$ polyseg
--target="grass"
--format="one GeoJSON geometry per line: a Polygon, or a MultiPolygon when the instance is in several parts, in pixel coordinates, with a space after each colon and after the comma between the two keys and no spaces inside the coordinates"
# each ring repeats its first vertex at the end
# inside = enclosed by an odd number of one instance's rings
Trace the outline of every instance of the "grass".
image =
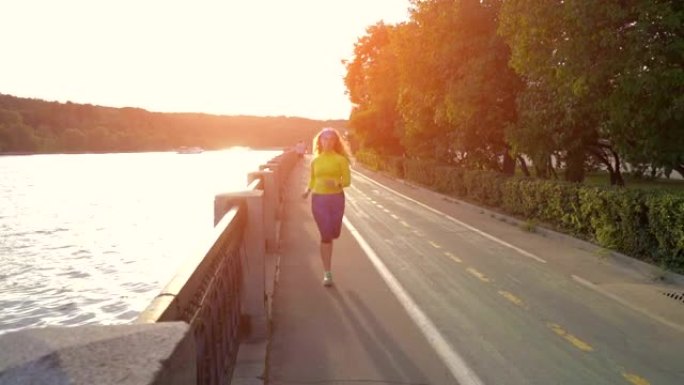
{"type": "MultiPolygon", "coordinates": [[[[638,178],[628,174],[623,174],[626,188],[641,189],[663,189],[675,193],[684,193],[684,179],[672,179],[658,178],[652,179],[649,177],[644,177],[638,178]]],[[[593,172],[587,174],[584,183],[585,185],[594,186],[609,186],[610,184],[609,174],[604,172],[593,172]]]]}
{"type": "Polygon", "coordinates": [[[611,250],[607,248],[603,247],[599,247],[595,252],[595,253],[599,258],[604,260],[608,258],[611,254],[611,250]]]}
{"type": "Polygon", "coordinates": [[[534,233],[537,231],[537,221],[533,219],[529,219],[520,225],[520,226],[522,230],[527,232],[534,233]]]}
{"type": "MultiPolygon", "coordinates": [[[[641,177],[636,177],[628,173],[622,173],[626,188],[643,189],[663,189],[675,193],[684,193],[684,179],[679,179],[679,174],[673,170],[671,179],[659,178],[651,178],[647,176],[641,177]]],[[[583,184],[589,186],[610,186],[610,178],[608,173],[603,171],[596,171],[594,172],[588,172],[585,177],[583,184]]],[[[556,170],[559,180],[563,180],[563,170],[556,170]]],[[[516,168],[515,176],[524,176],[521,170],[516,168]]]]}

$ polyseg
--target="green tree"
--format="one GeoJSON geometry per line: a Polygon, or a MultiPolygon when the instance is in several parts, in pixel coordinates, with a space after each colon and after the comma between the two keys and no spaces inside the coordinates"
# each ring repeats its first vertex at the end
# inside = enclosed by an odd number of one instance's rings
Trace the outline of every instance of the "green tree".
{"type": "Polygon", "coordinates": [[[349,125],[353,129],[354,137],[363,148],[372,148],[381,154],[396,155],[403,153],[403,148],[400,143],[398,135],[400,121],[397,109],[398,89],[398,75],[396,63],[396,56],[391,44],[392,37],[395,32],[395,27],[379,23],[367,28],[367,34],[359,38],[354,48],[354,59],[346,63],[347,73],[344,80],[350,100],[353,105],[349,125]]]}
{"type": "Polygon", "coordinates": [[[511,66],[524,78],[526,87],[518,101],[519,123],[508,135],[517,148],[525,148],[535,159],[557,154],[566,165],[566,180],[582,181],[587,155],[592,156],[605,165],[614,184],[624,184],[620,172],[622,156],[636,162],[653,161],[674,166],[681,157],[682,105],[682,9],[682,4],[672,1],[630,0],[609,0],[598,2],[571,0],[506,0],[502,8],[500,31],[512,48],[511,66]],[[670,150],[657,153],[659,145],[670,150]]]}
{"type": "Polygon", "coordinates": [[[525,87],[518,99],[519,121],[509,132],[508,136],[515,148],[530,155],[540,176],[548,176],[547,172],[552,166],[550,159],[555,155],[559,158],[568,160],[566,179],[576,181],[583,180],[583,162],[588,144],[597,137],[598,123],[595,95],[589,92],[588,80],[584,70],[588,57],[578,58],[578,51],[582,52],[583,37],[576,36],[573,17],[578,17],[576,24],[587,23],[586,27],[591,28],[594,24],[572,9],[577,2],[558,0],[510,0],[503,3],[499,30],[512,48],[511,65],[524,79],[525,87]]]}
{"type": "Polygon", "coordinates": [[[520,78],[508,67],[509,49],[497,33],[497,18],[502,1],[452,0],[413,1],[411,21],[400,30],[402,40],[397,46],[401,81],[400,110],[404,123],[403,142],[411,155],[465,164],[470,167],[492,169],[512,173],[514,164],[504,134],[505,128],[516,120],[515,97],[521,86],[520,78]]]}
{"type": "Polygon", "coordinates": [[[452,162],[456,155],[451,152],[451,139],[447,120],[437,110],[438,103],[444,100],[445,87],[444,82],[449,65],[443,58],[451,56],[449,50],[451,39],[449,26],[454,24],[452,18],[453,3],[449,1],[413,1],[410,21],[399,28],[395,45],[398,61],[400,85],[398,106],[403,124],[401,139],[409,156],[418,158],[437,159],[446,162],[452,162]]]}
{"type": "Polygon", "coordinates": [[[635,164],[644,163],[665,168],[666,172],[673,169],[684,175],[684,4],[680,1],[626,1],[629,6],[621,9],[619,34],[614,35],[613,47],[620,55],[616,59],[618,67],[611,92],[606,101],[609,119],[607,128],[613,142],[628,161],[635,164]]]}

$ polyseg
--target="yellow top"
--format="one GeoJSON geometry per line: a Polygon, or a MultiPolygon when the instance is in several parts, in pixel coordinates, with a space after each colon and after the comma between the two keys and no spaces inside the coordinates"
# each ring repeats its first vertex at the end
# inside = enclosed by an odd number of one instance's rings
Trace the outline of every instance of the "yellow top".
{"type": "Polygon", "coordinates": [[[347,158],[335,152],[323,152],[314,158],[311,163],[311,174],[308,187],[313,193],[320,194],[333,194],[342,192],[342,188],[350,186],[350,167],[347,158]]]}

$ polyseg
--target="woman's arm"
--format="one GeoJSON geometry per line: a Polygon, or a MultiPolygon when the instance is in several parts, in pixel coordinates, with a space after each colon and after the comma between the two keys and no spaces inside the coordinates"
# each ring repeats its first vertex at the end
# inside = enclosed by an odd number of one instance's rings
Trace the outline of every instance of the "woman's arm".
{"type": "Polygon", "coordinates": [[[342,160],[341,170],[342,168],[341,177],[341,187],[346,187],[350,186],[351,181],[349,160],[347,158],[343,157],[342,156],[343,162],[342,160]]]}
{"type": "Polygon", "coordinates": [[[306,189],[303,193],[302,196],[303,198],[307,198],[310,193],[315,185],[315,184],[314,161],[312,159],[310,166],[310,176],[308,185],[306,189]]]}

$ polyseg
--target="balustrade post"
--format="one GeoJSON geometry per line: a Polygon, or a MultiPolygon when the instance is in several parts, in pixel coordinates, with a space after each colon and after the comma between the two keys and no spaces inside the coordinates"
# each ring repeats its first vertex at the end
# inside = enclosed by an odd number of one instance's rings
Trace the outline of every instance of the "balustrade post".
{"type": "Polygon", "coordinates": [[[282,219],[281,210],[281,199],[283,194],[282,189],[282,185],[281,181],[282,175],[282,170],[279,163],[271,162],[266,165],[261,165],[259,170],[270,170],[273,174],[273,185],[275,208],[275,212],[276,220],[282,219]]]}
{"type": "Polygon", "coordinates": [[[260,170],[269,170],[273,172],[274,176],[275,184],[280,187],[281,183],[281,173],[279,167],[280,166],[278,162],[270,161],[268,163],[259,167],[260,170]]]}
{"type": "Polygon", "coordinates": [[[275,176],[273,171],[269,170],[261,170],[263,171],[253,172],[248,174],[248,184],[257,179],[261,179],[263,184],[264,198],[263,197],[264,229],[264,233],[266,244],[266,252],[274,252],[277,250],[276,229],[276,213],[278,201],[278,194],[277,187],[275,183],[275,176]]]}
{"type": "Polygon", "coordinates": [[[215,206],[228,207],[238,201],[244,201],[247,211],[247,223],[244,235],[245,252],[242,261],[243,279],[242,302],[243,321],[248,340],[257,341],[264,340],[267,336],[266,294],[265,285],[265,250],[264,221],[264,191],[260,190],[246,191],[220,194],[215,197],[215,206]]]}
{"type": "Polygon", "coordinates": [[[275,196],[276,208],[278,208],[280,204],[282,195],[281,186],[282,170],[280,169],[278,164],[270,164],[268,169],[273,172],[274,177],[273,179],[275,196]]]}

